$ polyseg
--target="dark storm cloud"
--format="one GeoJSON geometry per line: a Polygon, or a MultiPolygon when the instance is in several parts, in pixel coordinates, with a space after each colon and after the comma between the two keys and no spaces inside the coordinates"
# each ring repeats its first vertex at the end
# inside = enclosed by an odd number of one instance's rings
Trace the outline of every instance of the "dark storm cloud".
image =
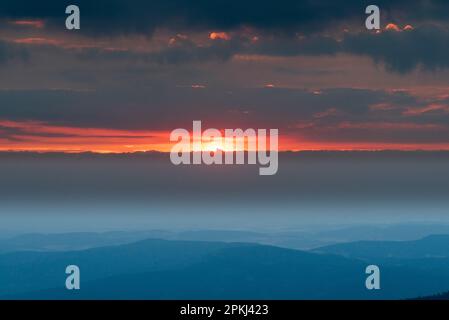
{"type": "MultiPolygon", "coordinates": [[[[158,64],[198,63],[212,61],[227,61],[236,54],[255,54],[276,56],[329,55],[344,53],[369,56],[377,63],[384,63],[389,71],[405,73],[419,67],[429,70],[449,68],[449,31],[443,27],[427,26],[423,23],[449,20],[449,2],[440,0],[400,1],[376,1],[381,10],[383,26],[389,21],[417,24],[415,30],[404,32],[391,31],[374,34],[366,32],[346,33],[340,41],[330,36],[325,36],[318,31],[341,29],[340,22],[349,28],[363,29],[365,15],[364,10],[369,1],[344,0],[265,1],[255,0],[201,1],[173,0],[141,1],[109,0],[80,0],[75,3],[81,7],[82,29],[75,34],[85,36],[115,36],[123,34],[141,34],[150,35],[156,28],[160,27],[188,33],[196,31],[207,32],[212,30],[237,31],[230,41],[219,41],[199,46],[189,40],[182,41],[176,46],[149,53],[137,53],[131,48],[127,51],[110,51],[99,48],[75,51],[78,57],[84,59],[126,59],[158,64]],[[254,42],[240,35],[238,29],[243,26],[254,27],[261,40],[254,42]],[[297,31],[304,36],[300,39],[296,35],[297,31]]],[[[64,33],[65,7],[74,1],[44,1],[5,0],[0,3],[0,19],[6,20],[29,19],[43,19],[47,27],[45,33],[49,38],[53,29],[64,33]]],[[[30,47],[0,42],[0,63],[9,61],[15,58],[23,59],[42,49],[37,46],[30,47]]],[[[55,47],[63,55],[72,52],[55,47]]]]}
{"type": "Polygon", "coordinates": [[[370,56],[375,62],[383,62],[389,70],[404,73],[408,72],[414,69],[418,66],[431,70],[444,69],[449,67],[449,30],[433,26],[424,26],[411,31],[401,31],[403,32],[390,31],[375,35],[367,34],[348,35],[344,41],[344,50],[349,53],[370,56]]]}
{"type": "Polygon", "coordinates": [[[252,45],[248,45],[242,48],[242,53],[275,56],[281,56],[288,57],[306,55],[333,55],[341,51],[341,44],[336,40],[330,37],[322,36],[311,36],[303,39],[299,39],[295,37],[280,37],[269,39],[264,39],[252,45]]]}
{"type": "Polygon", "coordinates": [[[407,73],[419,67],[432,71],[449,68],[449,29],[440,26],[430,25],[423,25],[412,30],[400,31],[389,30],[378,33],[361,32],[357,33],[346,33],[342,39],[338,40],[331,37],[318,35],[306,37],[301,39],[290,37],[280,37],[260,41],[255,45],[233,46],[243,53],[278,56],[333,55],[339,53],[344,53],[358,55],[365,55],[373,59],[374,63],[383,63],[388,71],[407,73]]]}
{"type": "MultiPolygon", "coordinates": [[[[432,71],[449,68],[449,30],[445,28],[431,25],[424,25],[413,30],[403,31],[384,31],[378,34],[368,33],[348,33],[339,41],[331,37],[318,35],[302,38],[281,36],[273,38],[261,39],[254,43],[243,37],[237,38],[230,41],[215,41],[207,46],[197,46],[192,43],[183,44],[175,48],[167,48],[155,53],[148,54],[120,53],[106,53],[100,50],[94,51],[98,56],[102,55],[119,58],[134,54],[133,58],[159,63],[174,63],[205,62],[213,60],[226,61],[236,54],[252,54],[289,57],[296,56],[333,55],[340,53],[344,53],[369,56],[376,63],[383,63],[388,71],[407,73],[419,67],[432,71]]],[[[80,55],[89,56],[88,51],[80,55]]]]}
{"type": "Polygon", "coordinates": [[[250,54],[285,57],[331,55],[342,53],[368,56],[376,63],[383,63],[388,71],[400,73],[407,73],[419,67],[425,70],[435,71],[449,68],[449,29],[428,25],[424,25],[413,30],[403,31],[384,31],[378,34],[364,32],[356,33],[348,33],[340,40],[327,36],[316,35],[300,38],[292,36],[260,37],[258,41],[252,42],[249,38],[242,36],[236,36],[228,41],[221,40],[211,41],[205,45],[199,45],[189,40],[151,52],[139,52],[131,50],[116,51],[100,48],[63,48],[56,45],[20,45],[0,41],[0,63],[17,58],[21,60],[45,50],[47,54],[73,55],[82,60],[102,61],[109,60],[138,61],[151,64],[172,64],[205,63],[211,61],[224,62],[230,60],[235,54],[250,54]]]}
{"type": "MultiPolygon", "coordinates": [[[[132,33],[149,34],[159,27],[175,29],[203,29],[218,28],[226,30],[247,26],[265,30],[293,33],[297,31],[309,32],[323,29],[346,20],[360,21],[362,26],[365,17],[364,8],[372,1],[344,0],[283,0],[279,1],[255,0],[218,0],[214,1],[206,0],[200,0],[193,2],[189,0],[156,0],[152,1],[140,0],[131,1],[127,0],[83,0],[71,1],[65,0],[61,1],[45,0],[32,2],[23,0],[3,0],[0,5],[0,17],[8,19],[19,19],[28,18],[45,19],[50,25],[60,28],[64,27],[66,5],[76,4],[80,7],[82,14],[82,32],[92,34],[115,34],[132,33]]],[[[447,8],[447,4],[438,0],[421,0],[412,2],[400,0],[395,1],[379,0],[375,2],[381,9],[384,14],[397,11],[406,16],[413,16],[422,19],[432,18],[433,15],[442,18],[446,17],[439,11],[447,8]]]]}
{"type": "MultiPolygon", "coordinates": [[[[0,118],[15,120],[36,120],[66,125],[94,127],[137,129],[168,129],[176,123],[188,122],[196,118],[213,121],[216,125],[222,122],[247,124],[276,123],[280,125],[302,120],[320,117],[331,109],[338,111],[332,121],[343,119],[368,119],[371,115],[370,110],[373,105],[388,104],[400,109],[413,106],[420,107],[420,102],[414,97],[402,92],[389,93],[381,90],[343,89],[329,89],[318,92],[311,92],[307,90],[274,88],[221,89],[213,88],[198,89],[160,85],[141,88],[123,88],[119,90],[107,90],[91,92],[80,92],[67,90],[13,91],[0,91],[0,118]]],[[[393,115],[392,110],[388,116],[393,115]]]]}

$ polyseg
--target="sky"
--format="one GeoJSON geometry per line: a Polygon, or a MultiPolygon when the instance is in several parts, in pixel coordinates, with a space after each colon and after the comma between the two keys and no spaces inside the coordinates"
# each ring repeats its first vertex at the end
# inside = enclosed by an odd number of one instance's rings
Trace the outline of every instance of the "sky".
{"type": "Polygon", "coordinates": [[[380,0],[375,3],[381,10],[381,31],[369,31],[365,27],[367,1],[345,0],[288,1],[235,0],[199,1],[168,0],[138,1],[112,0],[43,1],[1,0],[0,8],[0,151],[127,152],[155,150],[168,152],[173,144],[169,140],[170,132],[177,128],[191,129],[193,120],[201,120],[204,128],[250,128],[279,129],[280,150],[379,150],[386,149],[409,150],[449,150],[449,2],[441,0],[393,1],[380,0]],[[81,12],[81,30],[65,29],[65,7],[77,3],[81,12]]]}

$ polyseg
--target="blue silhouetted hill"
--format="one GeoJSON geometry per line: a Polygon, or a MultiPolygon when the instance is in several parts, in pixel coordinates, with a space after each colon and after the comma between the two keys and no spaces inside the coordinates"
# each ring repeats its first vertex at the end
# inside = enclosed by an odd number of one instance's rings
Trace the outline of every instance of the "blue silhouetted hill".
{"type": "Polygon", "coordinates": [[[449,274],[422,273],[409,267],[382,266],[382,290],[369,292],[365,287],[365,262],[333,255],[312,253],[257,244],[153,240],[144,240],[136,243],[70,252],[21,252],[0,255],[0,279],[4,298],[49,299],[267,299],[349,299],[410,298],[445,291],[449,286],[449,274]],[[70,264],[78,265],[81,270],[81,291],[69,291],[65,289],[65,267],[70,264]]]}

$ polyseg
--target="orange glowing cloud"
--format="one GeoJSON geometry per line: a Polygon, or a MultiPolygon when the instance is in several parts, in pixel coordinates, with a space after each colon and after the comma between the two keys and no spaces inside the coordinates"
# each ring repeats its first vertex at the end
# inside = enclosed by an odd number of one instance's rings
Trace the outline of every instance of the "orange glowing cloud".
{"type": "Polygon", "coordinates": [[[430,112],[434,112],[449,113],[449,107],[448,105],[438,104],[431,104],[429,105],[424,107],[418,108],[408,108],[404,113],[403,111],[403,115],[410,116],[417,116],[430,112]]]}
{"type": "Polygon", "coordinates": [[[207,87],[204,85],[198,84],[195,84],[191,85],[191,88],[194,89],[204,89],[207,87]]]}
{"type": "Polygon", "coordinates": [[[21,122],[17,121],[0,120],[0,127],[5,128],[10,128],[19,129],[23,132],[34,134],[59,134],[75,136],[82,137],[88,137],[95,136],[99,137],[118,136],[124,137],[131,136],[136,136],[136,132],[140,136],[152,136],[153,132],[145,131],[131,131],[110,129],[94,128],[84,128],[60,126],[55,126],[49,125],[43,122],[35,121],[25,121],[21,122]]]}
{"type": "Polygon", "coordinates": [[[339,111],[335,108],[330,108],[325,111],[321,112],[319,112],[313,115],[313,117],[317,119],[324,118],[331,116],[334,116],[339,114],[339,111]]]}
{"type": "Polygon", "coordinates": [[[231,39],[231,37],[228,33],[224,32],[211,32],[209,36],[210,39],[213,40],[225,40],[227,41],[231,39]]]}
{"type": "Polygon", "coordinates": [[[27,151],[48,151],[81,152],[89,151],[98,152],[130,152],[156,150],[161,151],[167,151],[171,149],[167,138],[170,133],[162,131],[124,130],[97,128],[86,128],[50,125],[39,121],[18,121],[0,120],[0,130],[3,136],[0,140],[0,150],[27,151]]]}
{"type": "MultiPolygon", "coordinates": [[[[158,130],[132,130],[97,128],[87,128],[71,126],[53,125],[38,121],[13,121],[0,119],[0,151],[24,151],[49,152],[53,151],[71,153],[86,152],[109,153],[125,153],[143,151],[150,151],[169,152],[175,143],[170,140],[170,131],[158,130]]],[[[300,133],[313,127],[313,123],[309,122],[310,126],[300,124],[292,131],[279,135],[279,151],[321,150],[384,150],[388,149],[403,150],[449,150],[449,143],[409,143],[382,141],[375,142],[369,141],[330,141],[307,139],[302,137],[300,133]]],[[[441,131],[443,135],[448,130],[444,126],[436,124],[373,122],[356,123],[352,122],[344,122],[334,128],[339,130],[352,129],[375,130],[396,130],[441,131]]],[[[233,150],[235,141],[224,136],[222,139],[202,140],[200,150],[212,152],[218,150],[229,151],[233,150]]],[[[244,149],[248,150],[248,144],[243,142],[244,149]]]]}
{"type": "Polygon", "coordinates": [[[401,30],[398,25],[397,25],[393,23],[390,23],[386,25],[385,30],[397,31],[397,32],[401,31],[401,30]]]}
{"type": "Polygon", "coordinates": [[[301,143],[297,142],[296,145],[288,149],[291,151],[373,151],[392,150],[409,151],[424,150],[428,151],[443,150],[449,150],[449,143],[430,143],[422,144],[418,143],[380,142],[353,142],[349,141],[345,142],[324,142],[320,141],[316,142],[310,141],[302,141],[301,143]]]}
{"type": "Polygon", "coordinates": [[[45,26],[45,22],[41,20],[15,20],[17,21],[12,21],[11,24],[19,26],[23,26],[36,28],[40,29],[44,27],[45,26]]]}
{"type": "Polygon", "coordinates": [[[405,25],[402,29],[396,24],[392,23],[390,23],[386,25],[385,30],[393,31],[398,32],[405,31],[409,31],[414,30],[414,28],[413,26],[409,24],[405,25]]]}
{"type": "Polygon", "coordinates": [[[22,38],[14,40],[15,43],[22,44],[26,44],[45,45],[57,45],[61,42],[55,39],[43,38],[37,37],[33,37],[31,38],[22,38]]]}
{"type": "Polygon", "coordinates": [[[369,109],[375,111],[387,111],[392,110],[396,108],[394,105],[387,103],[380,103],[369,106],[369,109]]]}
{"type": "MultiPolygon", "coordinates": [[[[308,138],[301,137],[300,135],[294,133],[290,133],[279,136],[279,151],[324,151],[370,151],[393,150],[409,151],[420,150],[426,150],[430,151],[435,150],[449,150],[449,143],[441,142],[413,143],[415,142],[383,141],[333,141],[315,140],[308,138]]],[[[391,127],[391,124],[382,124],[378,127],[391,127]]],[[[376,127],[373,125],[362,125],[362,127],[376,127]]],[[[403,128],[407,127],[409,125],[405,125],[403,128]]]]}

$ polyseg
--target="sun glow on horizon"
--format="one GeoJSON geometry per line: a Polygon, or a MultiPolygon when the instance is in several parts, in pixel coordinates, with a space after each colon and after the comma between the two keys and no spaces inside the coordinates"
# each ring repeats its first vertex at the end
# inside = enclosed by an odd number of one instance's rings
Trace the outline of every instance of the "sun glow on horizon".
{"type": "MultiPolygon", "coordinates": [[[[0,151],[25,152],[52,152],[75,153],[91,152],[98,153],[128,153],[153,151],[160,152],[169,152],[174,144],[170,139],[170,132],[165,130],[146,130],[91,128],[86,128],[51,125],[47,123],[32,121],[8,121],[0,119],[0,132],[6,132],[0,139],[0,151]]],[[[279,151],[330,150],[340,151],[349,150],[364,150],[368,151],[387,150],[401,150],[405,151],[420,150],[449,150],[449,143],[412,143],[380,141],[315,141],[300,135],[298,130],[298,135],[294,132],[280,132],[279,139],[279,151]]],[[[249,148],[247,139],[243,137],[223,137],[204,138],[198,143],[189,143],[190,149],[195,152],[211,152],[256,151],[249,148]]],[[[266,144],[269,145],[269,136],[266,144]]]]}

